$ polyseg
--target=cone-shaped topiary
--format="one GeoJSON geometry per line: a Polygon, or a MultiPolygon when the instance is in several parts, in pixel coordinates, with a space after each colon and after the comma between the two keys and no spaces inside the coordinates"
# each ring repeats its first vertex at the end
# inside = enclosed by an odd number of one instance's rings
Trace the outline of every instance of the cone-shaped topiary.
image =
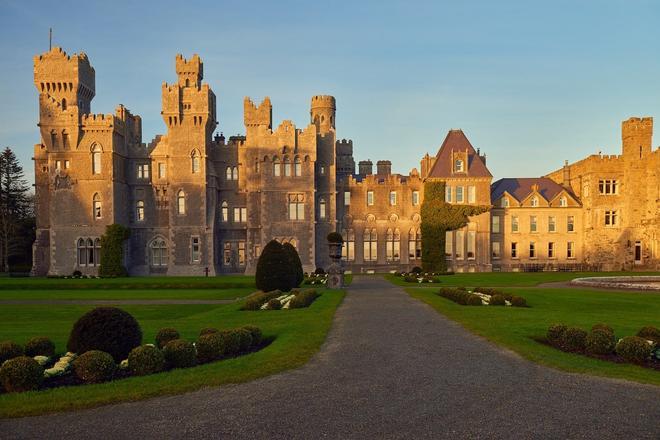
{"type": "Polygon", "coordinates": [[[128,369],[136,376],[147,375],[157,373],[164,370],[165,366],[165,359],[161,350],[153,345],[145,345],[134,348],[128,356],[128,369]]]}
{"type": "Polygon", "coordinates": [[[283,244],[283,249],[286,254],[288,259],[288,263],[291,269],[295,274],[295,279],[292,288],[299,287],[304,280],[304,274],[302,264],[298,253],[295,247],[289,243],[283,244]]]}
{"type": "Polygon", "coordinates": [[[33,337],[26,343],[25,350],[26,355],[31,357],[38,356],[43,356],[52,357],[55,352],[55,346],[53,342],[49,339],[45,337],[33,337]]]}
{"type": "Polygon", "coordinates": [[[280,243],[275,240],[271,240],[264,248],[258,260],[255,279],[257,288],[264,292],[269,292],[275,290],[280,290],[286,292],[290,291],[294,286],[296,279],[296,274],[290,266],[287,254],[280,243]]]}
{"type": "Polygon", "coordinates": [[[116,362],[120,362],[128,357],[131,350],[142,343],[142,332],[138,323],[132,315],[120,309],[112,307],[98,307],[86,313],[75,323],[69,337],[67,347],[68,351],[81,354],[91,350],[99,350],[110,354],[116,362]]]}
{"type": "Polygon", "coordinates": [[[43,380],[43,368],[33,358],[26,356],[18,356],[4,362],[0,368],[0,383],[6,392],[22,392],[37,389],[43,380]]]}

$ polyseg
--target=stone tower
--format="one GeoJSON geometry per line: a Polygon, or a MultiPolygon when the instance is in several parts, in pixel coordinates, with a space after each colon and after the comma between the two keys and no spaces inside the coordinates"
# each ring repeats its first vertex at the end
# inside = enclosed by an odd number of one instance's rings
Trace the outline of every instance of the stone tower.
{"type": "Polygon", "coordinates": [[[622,122],[622,141],[623,155],[628,158],[636,158],[641,159],[652,152],[653,118],[649,117],[639,118],[634,117],[622,122]]]}

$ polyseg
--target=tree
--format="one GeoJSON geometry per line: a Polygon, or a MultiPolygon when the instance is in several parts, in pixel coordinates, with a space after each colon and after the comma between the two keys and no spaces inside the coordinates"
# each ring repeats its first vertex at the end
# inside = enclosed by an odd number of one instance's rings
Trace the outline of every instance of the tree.
{"type": "Polygon", "coordinates": [[[100,266],[99,275],[103,277],[118,277],[127,275],[127,271],[123,264],[123,242],[129,238],[130,230],[119,224],[112,224],[106,226],[105,234],[101,238],[100,266]]]}
{"type": "MultiPolygon", "coordinates": [[[[31,198],[28,193],[29,187],[22,168],[11,148],[7,147],[0,155],[0,264],[2,271],[7,272],[9,268],[10,257],[24,253],[26,248],[25,241],[30,239],[33,234],[25,236],[25,232],[30,230],[30,218],[34,216],[31,206],[31,198]]],[[[29,262],[29,257],[24,259],[29,262]]]]}
{"type": "Polygon", "coordinates": [[[298,253],[295,247],[289,243],[283,244],[283,249],[287,255],[289,266],[295,273],[295,278],[293,287],[299,287],[304,280],[304,274],[301,261],[298,253]]]}
{"type": "Polygon", "coordinates": [[[275,240],[271,240],[264,248],[257,263],[256,274],[256,287],[262,291],[267,292],[275,290],[279,290],[287,292],[293,288],[296,280],[295,270],[291,267],[288,255],[281,244],[275,240]]]}

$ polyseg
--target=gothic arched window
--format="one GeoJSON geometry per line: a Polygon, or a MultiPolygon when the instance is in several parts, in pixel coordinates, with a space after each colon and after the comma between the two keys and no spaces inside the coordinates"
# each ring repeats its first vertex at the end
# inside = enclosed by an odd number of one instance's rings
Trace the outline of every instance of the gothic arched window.
{"type": "Polygon", "coordinates": [[[342,236],[344,240],[342,250],[342,258],[346,261],[354,261],[355,257],[355,235],[353,229],[352,229],[342,231],[342,236]]]}
{"type": "Polygon", "coordinates": [[[280,162],[278,158],[275,158],[273,161],[273,174],[274,176],[279,177],[281,173],[280,164],[280,162]]]}
{"type": "Polygon", "coordinates": [[[168,260],[167,245],[164,239],[160,238],[155,238],[150,245],[150,255],[151,265],[157,267],[163,266],[167,266],[168,260]]]}
{"type": "Polygon", "coordinates": [[[92,162],[92,174],[101,174],[101,158],[102,150],[100,146],[98,145],[94,145],[91,150],[92,162]]]}
{"type": "Polygon", "coordinates": [[[363,247],[364,245],[364,261],[377,261],[378,258],[377,253],[377,233],[375,228],[371,229],[365,229],[364,234],[363,247]]]}
{"type": "Polygon", "coordinates": [[[232,170],[232,178],[234,181],[238,181],[238,167],[234,166],[232,170]]]}
{"type": "Polygon", "coordinates": [[[136,220],[140,222],[145,220],[145,218],[144,201],[140,200],[139,199],[136,203],[136,220]]]}
{"type": "Polygon", "coordinates": [[[294,160],[294,176],[299,177],[302,175],[302,166],[301,161],[299,157],[296,157],[294,160]]]}
{"type": "Polygon", "coordinates": [[[85,241],[82,237],[77,241],[78,261],[78,265],[81,266],[85,266],[87,261],[87,254],[86,250],[85,241]]]}
{"type": "Polygon", "coordinates": [[[228,209],[228,205],[227,201],[223,201],[221,205],[221,211],[222,221],[224,222],[228,222],[228,213],[229,213],[228,209]]]}
{"type": "Polygon", "coordinates": [[[185,196],[185,192],[183,190],[179,190],[177,194],[177,211],[179,215],[184,215],[186,212],[185,196]]]}
{"type": "Polygon", "coordinates": [[[100,194],[96,193],[93,196],[93,217],[94,219],[98,219],[102,218],[102,206],[100,194]]]}
{"type": "Polygon", "coordinates": [[[200,158],[199,153],[195,149],[191,154],[192,169],[192,173],[199,173],[200,169],[200,158]]]}
{"type": "Polygon", "coordinates": [[[390,227],[387,231],[386,240],[386,255],[387,261],[400,261],[400,233],[398,229],[392,230],[390,227]]]}
{"type": "Polygon", "coordinates": [[[290,160],[288,157],[285,157],[284,160],[284,176],[286,177],[290,177],[292,173],[292,168],[290,160]]]}
{"type": "Polygon", "coordinates": [[[231,181],[232,179],[232,171],[231,167],[228,166],[226,169],[226,181],[231,181]]]}

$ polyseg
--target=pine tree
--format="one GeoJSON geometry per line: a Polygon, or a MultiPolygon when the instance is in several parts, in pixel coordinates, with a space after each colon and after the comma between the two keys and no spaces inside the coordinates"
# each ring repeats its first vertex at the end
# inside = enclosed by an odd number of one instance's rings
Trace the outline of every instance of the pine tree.
{"type": "Polygon", "coordinates": [[[11,149],[7,147],[0,155],[0,268],[5,272],[9,271],[9,258],[19,252],[23,252],[25,238],[18,234],[23,230],[22,226],[31,213],[31,198],[28,194],[29,187],[22,168],[15,155],[11,149]]]}

